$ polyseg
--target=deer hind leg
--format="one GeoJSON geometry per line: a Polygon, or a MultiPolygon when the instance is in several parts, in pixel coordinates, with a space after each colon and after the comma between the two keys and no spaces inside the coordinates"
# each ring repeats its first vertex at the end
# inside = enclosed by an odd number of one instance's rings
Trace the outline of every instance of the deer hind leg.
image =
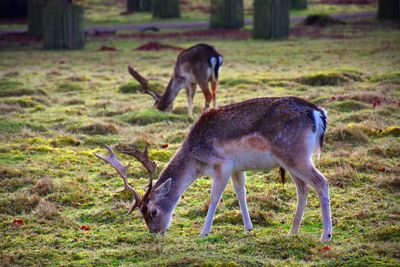
{"type": "Polygon", "coordinates": [[[295,176],[291,174],[293,180],[296,186],[297,194],[297,206],[296,211],[291,230],[288,235],[295,235],[298,233],[299,229],[303,216],[304,210],[306,206],[308,193],[309,193],[309,186],[304,182],[295,176]]]}
{"type": "Polygon", "coordinates": [[[193,102],[196,91],[196,84],[194,83],[192,83],[185,87],[186,91],[186,93],[188,109],[188,115],[191,117],[193,114],[193,102]]]}
{"type": "Polygon", "coordinates": [[[245,172],[236,172],[238,173],[233,173],[232,177],[232,181],[235,192],[238,200],[242,215],[244,226],[245,232],[250,232],[253,228],[247,206],[246,195],[246,190],[245,185],[246,177],[245,172]]]}
{"type": "Polygon", "coordinates": [[[211,90],[212,96],[213,108],[216,108],[217,106],[217,101],[216,94],[218,85],[218,81],[214,79],[211,79],[211,90]]]}
{"type": "MultiPolygon", "coordinates": [[[[298,162],[293,165],[297,166],[292,168],[293,164],[289,165],[284,164],[286,169],[295,177],[297,177],[303,182],[315,189],[318,194],[320,201],[322,214],[323,232],[321,237],[321,241],[328,241],[332,236],[332,224],[329,191],[329,187],[328,182],[325,176],[323,175],[316,169],[311,161],[305,163],[303,162],[298,162]]],[[[297,210],[296,213],[297,216],[297,210]]]]}
{"type": "Polygon", "coordinates": [[[220,201],[222,195],[226,187],[229,180],[230,175],[224,174],[221,172],[217,172],[217,174],[215,175],[212,183],[211,194],[210,204],[208,210],[205,223],[203,227],[202,231],[200,235],[201,238],[205,237],[210,233],[216,209],[220,201]]]}
{"type": "Polygon", "coordinates": [[[203,112],[205,112],[209,110],[211,99],[212,101],[212,95],[209,89],[208,82],[206,81],[203,82],[203,81],[198,83],[204,95],[205,99],[205,104],[203,112]]]}

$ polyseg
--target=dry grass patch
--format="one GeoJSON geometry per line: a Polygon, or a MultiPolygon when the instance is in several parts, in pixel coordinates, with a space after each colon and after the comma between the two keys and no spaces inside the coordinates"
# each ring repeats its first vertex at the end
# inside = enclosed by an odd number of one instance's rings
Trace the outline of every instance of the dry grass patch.
{"type": "Polygon", "coordinates": [[[33,191],[39,195],[42,196],[44,196],[53,192],[53,186],[54,188],[53,182],[51,178],[47,176],[44,177],[38,180],[33,188],[33,191]]]}
{"type": "Polygon", "coordinates": [[[59,209],[56,204],[53,203],[42,199],[37,206],[33,212],[38,218],[42,218],[47,220],[54,219],[59,216],[59,209]]]}
{"type": "Polygon", "coordinates": [[[305,76],[295,79],[295,81],[306,85],[313,86],[340,86],[350,82],[359,81],[363,81],[363,74],[357,71],[349,70],[340,70],[336,71],[321,72],[305,76]]]}
{"type": "Polygon", "coordinates": [[[41,199],[41,197],[40,196],[36,194],[32,194],[32,195],[25,191],[18,191],[10,195],[9,198],[6,198],[0,199],[0,213],[4,214],[17,215],[29,213],[36,208],[36,207],[39,203],[41,199]]]}
{"type": "Polygon", "coordinates": [[[363,144],[368,142],[369,138],[367,134],[363,128],[361,127],[350,127],[347,125],[341,125],[343,126],[338,126],[335,128],[327,132],[327,139],[331,142],[335,142],[335,141],[359,144],[363,144]]]}
{"type": "Polygon", "coordinates": [[[116,134],[119,132],[119,128],[116,124],[112,123],[96,123],[92,124],[80,127],[75,130],[72,131],[74,132],[78,132],[91,135],[107,135],[116,134]]]}

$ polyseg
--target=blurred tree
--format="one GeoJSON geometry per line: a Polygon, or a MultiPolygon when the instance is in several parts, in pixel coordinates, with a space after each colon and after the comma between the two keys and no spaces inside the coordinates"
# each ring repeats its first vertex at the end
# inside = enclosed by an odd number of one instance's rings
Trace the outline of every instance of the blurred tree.
{"type": "Polygon", "coordinates": [[[85,42],[85,38],[83,20],[84,9],[82,6],[70,4],[72,0],[47,0],[47,6],[42,10],[43,26],[43,43],[44,49],[59,50],[63,49],[67,50],[84,48],[85,42]]]}
{"type": "Polygon", "coordinates": [[[180,9],[179,0],[152,0],[152,14],[154,18],[175,18],[180,17],[180,9]]]}
{"type": "Polygon", "coordinates": [[[308,0],[291,0],[291,8],[294,9],[307,9],[308,5],[308,0]]]}
{"type": "Polygon", "coordinates": [[[152,0],[140,0],[140,6],[139,4],[140,11],[149,12],[152,10],[152,0]]]}
{"type": "Polygon", "coordinates": [[[400,19],[400,0],[379,0],[378,7],[378,18],[381,19],[400,19]]]}
{"type": "Polygon", "coordinates": [[[126,13],[134,13],[132,12],[140,11],[140,0],[126,0],[126,13]]]}
{"type": "Polygon", "coordinates": [[[27,15],[27,0],[1,0],[0,3],[0,17],[26,17],[27,15]]]}
{"type": "Polygon", "coordinates": [[[284,38],[289,35],[290,0],[254,0],[253,25],[253,37],[256,38],[273,39],[284,38]]]}
{"type": "Polygon", "coordinates": [[[28,0],[28,34],[36,36],[40,36],[44,33],[43,32],[42,11],[46,4],[46,0],[28,0]]]}
{"type": "Polygon", "coordinates": [[[209,28],[219,28],[236,29],[243,28],[244,24],[244,9],[243,0],[211,0],[211,8],[210,21],[209,28]]]}

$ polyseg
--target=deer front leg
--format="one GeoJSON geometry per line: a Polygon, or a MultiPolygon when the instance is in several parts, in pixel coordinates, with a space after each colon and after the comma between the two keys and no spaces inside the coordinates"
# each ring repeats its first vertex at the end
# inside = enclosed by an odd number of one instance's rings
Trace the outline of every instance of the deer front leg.
{"type": "Polygon", "coordinates": [[[238,200],[242,215],[244,226],[245,232],[250,232],[253,228],[253,227],[248,210],[247,206],[246,197],[246,190],[245,185],[246,177],[245,172],[236,172],[238,173],[233,173],[232,177],[232,181],[235,192],[238,200]]]}
{"type": "Polygon", "coordinates": [[[303,216],[304,211],[306,206],[308,193],[309,193],[309,187],[307,184],[291,174],[293,180],[296,186],[297,194],[297,206],[296,211],[291,230],[289,233],[290,236],[296,235],[298,233],[299,229],[303,216]]]}
{"type": "Polygon", "coordinates": [[[185,89],[186,89],[186,93],[188,109],[188,114],[191,118],[193,114],[193,101],[196,91],[196,84],[194,83],[187,85],[185,89]]]}
{"type": "Polygon", "coordinates": [[[205,237],[210,233],[215,213],[217,207],[220,201],[222,194],[224,191],[226,187],[229,180],[229,175],[222,175],[221,173],[217,173],[214,177],[211,190],[211,196],[210,203],[207,214],[206,220],[201,233],[199,237],[203,238],[205,237]]]}

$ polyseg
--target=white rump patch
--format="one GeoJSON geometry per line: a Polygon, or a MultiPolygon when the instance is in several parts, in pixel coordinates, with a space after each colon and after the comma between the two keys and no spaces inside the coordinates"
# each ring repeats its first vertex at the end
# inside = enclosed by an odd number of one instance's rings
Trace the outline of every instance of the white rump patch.
{"type": "Polygon", "coordinates": [[[218,58],[219,61],[219,65],[222,65],[223,63],[223,58],[224,57],[220,56],[218,58]]]}
{"type": "Polygon", "coordinates": [[[217,63],[217,58],[216,57],[212,57],[211,56],[210,61],[212,68],[214,68],[217,63]]]}
{"type": "Polygon", "coordinates": [[[320,159],[321,148],[320,145],[320,139],[322,135],[324,135],[325,130],[324,127],[324,123],[322,120],[321,115],[327,115],[326,111],[322,109],[324,113],[324,114],[316,110],[313,111],[313,115],[315,123],[316,130],[315,135],[315,140],[314,151],[316,152],[318,160],[320,159]]]}

